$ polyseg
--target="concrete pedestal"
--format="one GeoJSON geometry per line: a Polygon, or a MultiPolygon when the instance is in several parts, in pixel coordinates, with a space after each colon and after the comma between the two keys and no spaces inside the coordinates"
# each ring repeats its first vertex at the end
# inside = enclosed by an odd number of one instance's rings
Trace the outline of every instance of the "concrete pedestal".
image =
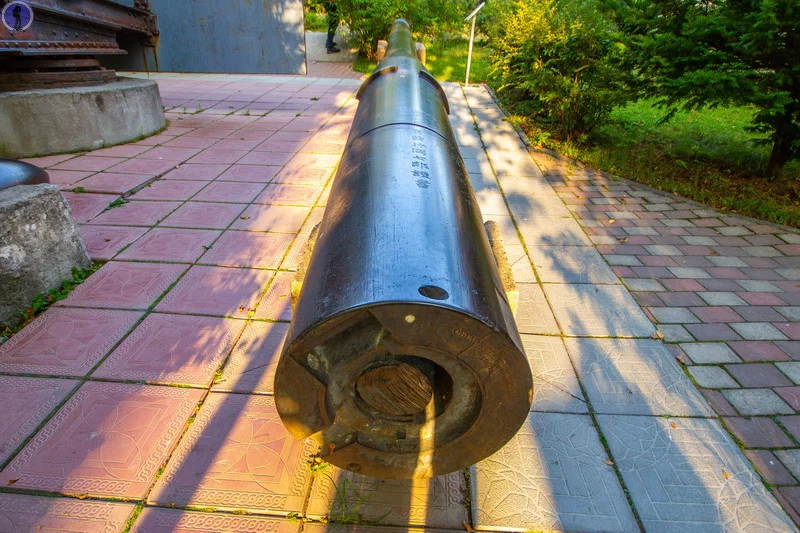
{"type": "Polygon", "coordinates": [[[129,79],[121,78],[114,82],[97,86],[64,88],[0,93],[0,157],[16,159],[111,146],[154,134],[166,126],[166,122],[157,84],[149,80],[129,79]]]}
{"type": "Polygon", "coordinates": [[[84,268],[92,265],[68,204],[55,185],[43,184],[39,185],[23,185],[0,190],[0,326],[14,326],[21,321],[20,312],[28,306],[36,295],[60,286],[61,282],[72,277],[72,267],[84,268]]]}

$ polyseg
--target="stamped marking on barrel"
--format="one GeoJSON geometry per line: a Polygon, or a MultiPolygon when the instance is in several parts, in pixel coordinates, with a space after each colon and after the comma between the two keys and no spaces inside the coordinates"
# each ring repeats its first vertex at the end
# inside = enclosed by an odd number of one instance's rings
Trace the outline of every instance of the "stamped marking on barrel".
{"type": "Polygon", "coordinates": [[[429,188],[431,182],[428,161],[427,147],[424,141],[424,138],[419,131],[415,131],[412,135],[412,147],[411,151],[412,155],[412,175],[416,178],[415,182],[418,187],[425,189],[429,188]]]}
{"type": "Polygon", "coordinates": [[[362,399],[373,408],[383,413],[393,416],[402,416],[411,415],[421,412],[431,401],[433,394],[433,389],[430,382],[423,372],[413,366],[403,363],[396,363],[372,369],[362,375],[357,379],[356,388],[362,399]]]}

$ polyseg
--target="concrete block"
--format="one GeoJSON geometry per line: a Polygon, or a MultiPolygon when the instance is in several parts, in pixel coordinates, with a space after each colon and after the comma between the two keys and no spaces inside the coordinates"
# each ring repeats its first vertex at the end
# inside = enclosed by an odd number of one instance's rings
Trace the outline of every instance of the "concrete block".
{"type": "Polygon", "coordinates": [[[156,81],[122,78],[118,81],[97,86],[61,88],[0,93],[0,157],[18,159],[73,151],[99,148],[105,145],[115,145],[153,134],[165,127],[166,121],[156,81]]]}
{"type": "Polygon", "coordinates": [[[376,60],[380,62],[385,58],[385,55],[388,48],[388,42],[385,40],[379,40],[377,44],[376,53],[376,60]]]}
{"type": "Polygon", "coordinates": [[[18,186],[0,191],[0,287],[0,325],[15,325],[20,322],[19,312],[29,305],[36,295],[59,286],[62,281],[72,277],[72,267],[87,268],[91,263],[68,204],[55,185],[43,184],[30,186],[18,186]]]}

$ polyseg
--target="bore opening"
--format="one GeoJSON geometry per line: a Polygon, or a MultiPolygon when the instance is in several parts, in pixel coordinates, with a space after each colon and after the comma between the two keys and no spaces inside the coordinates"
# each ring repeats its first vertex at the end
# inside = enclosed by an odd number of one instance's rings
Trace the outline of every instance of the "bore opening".
{"type": "Polygon", "coordinates": [[[445,300],[449,298],[449,293],[442,288],[431,285],[426,286],[419,287],[419,293],[427,298],[438,300],[445,300]]]}

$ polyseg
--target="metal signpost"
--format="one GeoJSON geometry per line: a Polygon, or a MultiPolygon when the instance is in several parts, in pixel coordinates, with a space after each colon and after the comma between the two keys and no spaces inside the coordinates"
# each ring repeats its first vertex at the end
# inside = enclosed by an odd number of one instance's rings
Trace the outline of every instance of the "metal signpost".
{"type": "Polygon", "coordinates": [[[476,22],[476,18],[481,9],[485,6],[485,2],[481,2],[466,18],[464,22],[472,20],[471,29],[466,73],[465,85],[469,84],[470,73],[474,39],[476,22]]]}

